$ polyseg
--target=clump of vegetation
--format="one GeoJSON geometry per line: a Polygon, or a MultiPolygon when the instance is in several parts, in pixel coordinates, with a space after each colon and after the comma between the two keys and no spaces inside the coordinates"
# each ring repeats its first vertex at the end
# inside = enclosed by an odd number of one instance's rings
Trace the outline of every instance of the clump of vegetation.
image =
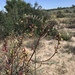
{"type": "Polygon", "coordinates": [[[66,17],[65,16],[62,11],[58,11],[57,14],[58,15],[55,17],[60,18],[66,17]]]}
{"type": "Polygon", "coordinates": [[[58,32],[61,34],[61,38],[66,41],[70,40],[72,38],[72,34],[69,30],[65,30],[63,29],[58,32]]]}

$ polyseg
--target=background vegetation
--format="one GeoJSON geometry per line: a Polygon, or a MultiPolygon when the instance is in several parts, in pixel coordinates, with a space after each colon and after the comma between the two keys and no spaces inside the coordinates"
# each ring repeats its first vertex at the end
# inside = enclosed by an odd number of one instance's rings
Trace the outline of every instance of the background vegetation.
{"type": "Polygon", "coordinates": [[[6,3],[5,7],[3,7],[7,10],[4,12],[5,11],[0,11],[0,36],[1,34],[0,38],[3,38],[11,34],[12,33],[14,33],[16,35],[21,35],[23,32],[23,34],[26,33],[30,35],[31,37],[32,35],[36,36],[40,35],[40,33],[44,27],[48,25],[49,23],[50,25],[51,20],[54,20],[55,22],[54,26],[55,25],[59,25],[63,24],[69,27],[74,27],[75,22],[73,21],[75,20],[74,17],[75,13],[74,12],[75,8],[74,10],[75,6],[73,4],[72,7],[67,7],[61,8],[63,7],[59,7],[56,9],[46,10],[42,9],[42,8],[36,1],[33,7],[32,6],[30,3],[26,3],[25,1],[19,0],[15,1],[17,0],[13,0],[9,1],[7,0],[6,3]],[[60,24],[57,24],[58,23],[60,24]]]}

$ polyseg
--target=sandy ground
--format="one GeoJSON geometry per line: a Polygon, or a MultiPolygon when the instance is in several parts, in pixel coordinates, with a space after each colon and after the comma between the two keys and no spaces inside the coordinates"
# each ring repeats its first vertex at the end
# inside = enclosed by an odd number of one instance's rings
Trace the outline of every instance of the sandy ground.
{"type": "MultiPolygon", "coordinates": [[[[58,53],[50,60],[45,62],[45,64],[42,64],[36,71],[36,75],[75,75],[75,37],[72,37],[70,41],[61,41],[60,44],[61,48],[59,50],[58,48],[58,53]]],[[[40,60],[39,61],[48,59],[54,52],[54,48],[56,44],[57,46],[57,40],[52,39],[50,40],[42,39],[40,42],[40,43],[36,51],[36,56],[36,60],[40,60]]],[[[30,55],[33,51],[32,49],[31,51],[32,47],[33,42],[32,44],[33,40],[31,39],[27,40],[26,39],[23,43],[23,47],[26,47],[27,50],[30,55]]],[[[1,52],[0,59],[2,57],[2,53],[1,52]]],[[[36,64],[37,68],[40,64],[36,64]]],[[[3,44],[0,44],[0,49],[2,45],[3,44]]],[[[35,57],[35,56],[33,56],[33,60],[35,57]]],[[[34,72],[32,73],[35,73],[35,69],[34,72]]],[[[0,63],[1,65],[1,61],[0,63]]]]}
{"type": "MultiPolygon", "coordinates": [[[[75,75],[75,65],[74,67],[75,61],[75,54],[73,53],[74,52],[69,49],[75,50],[75,37],[72,37],[70,41],[61,41],[61,45],[60,43],[61,47],[62,48],[58,49],[58,53],[50,60],[46,62],[45,63],[47,64],[42,64],[42,66],[37,69],[36,74],[37,75],[75,75]],[[70,45],[71,48],[69,48],[70,45]]],[[[37,49],[36,54],[36,60],[45,60],[49,58],[54,52],[54,47],[57,43],[57,41],[55,40],[48,40],[42,39],[44,40],[40,41],[42,45],[41,48],[37,49]]],[[[33,58],[34,60],[34,57],[33,58]]]]}

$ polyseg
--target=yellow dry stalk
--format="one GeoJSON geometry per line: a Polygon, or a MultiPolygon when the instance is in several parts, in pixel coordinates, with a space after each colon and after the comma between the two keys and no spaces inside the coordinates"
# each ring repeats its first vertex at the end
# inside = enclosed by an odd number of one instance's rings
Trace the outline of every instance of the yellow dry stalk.
{"type": "Polygon", "coordinates": [[[28,52],[25,48],[23,49],[22,50],[20,54],[19,55],[20,60],[19,58],[19,64],[22,64],[25,60],[25,63],[28,62],[28,52]]]}
{"type": "Polygon", "coordinates": [[[34,26],[34,28],[37,28],[37,26],[34,26]]]}
{"type": "Polygon", "coordinates": [[[61,36],[61,33],[59,33],[59,36],[61,36]]]}
{"type": "Polygon", "coordinates": [[[63,41],[63,38],[61,38],[61,41],[63,41]]]}
{"type": "Polygon", "coordinates": [[[13,52],[13,50],[10,50],[10,54],[14,53],[13,52]]]}
{"type": "Polygon", "coordinates": [[[29,33],[29,37],[30,35],[32,38],[33,34],[34,33],[29,33]]]}
{"type": "Polygon", "coordinates": [[[63,41],[63,38],[60,36],[63,34],[59,33],[60,40],[63,41]]]}
{"type": "Polygon", "coordinates": [[[11,73],[11,71],[9,70],[7,70],[8,74],[10,75],[11,73]]]}
{"type": "Polygon", "coordinates": [[[19,21],[22,23],[23,23],[23,20],[19,21]]]}
{"type": "Polygon", "coordinates": [[[22,74],[25,75],[27,74],[22,74]]]}

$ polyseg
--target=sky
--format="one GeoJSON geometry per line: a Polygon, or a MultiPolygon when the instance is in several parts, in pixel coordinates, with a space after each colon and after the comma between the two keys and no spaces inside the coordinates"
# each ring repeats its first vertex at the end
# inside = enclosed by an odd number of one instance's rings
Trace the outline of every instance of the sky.
{"type": "MultiPolygon", "coordinates": [[[[75,5],[75,0],[24,0],[25,2],[30,3],[31,3],[33,6],[36,1],[39,5],[41,5],[43,9],[51,9],[59,7],[69,7],[73,5],[75,5]]],[[[6,4],[6,0],[0,0],[0,10],[5,10],[4,7],[6,4]]]]}

